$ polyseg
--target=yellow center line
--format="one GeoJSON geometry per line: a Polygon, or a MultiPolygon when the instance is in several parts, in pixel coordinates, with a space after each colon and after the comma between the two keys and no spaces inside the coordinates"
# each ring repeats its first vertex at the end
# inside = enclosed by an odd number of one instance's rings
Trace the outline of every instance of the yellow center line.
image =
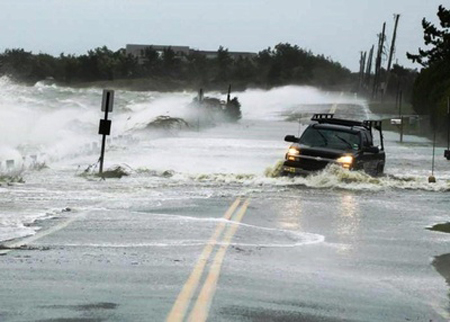
{"type": "Polygon", "coordinates": [[[333,114],[335,113],[337,108],[337,104],[335,104],[337,103],[333,104],[330,110],[330,113],[333,114]]]}
{"type": "MultiPolygon", "coordinates": [[[[335,114],[336,112],[336,108],[337,110],[338,103],[334,103],[331,108],[329,112],[331,114],[335,114]]],[[[344,94],[342,91],[340,94],[340,96],[341,98],[344,94]]]]}
{"type": "MultiPolygon", "coordinates": [[[[168,322],[174,322],[183,321],[185,315],[190,301],[198,285],[207,262],[219,238],[226,226],[226,222],[220,222],[201,254],[191,274],[179,294],[166,320],[168,322]]],[[[240,203],[240,198],[237,198],[223,216],[224,219],[229,220],[240,203]]]]}
{"type": "Polygon", "coordinates": [[[222,264],[227,250],[233,237],[236,232],[249,204],[249,200],[247,199],[233,219],[236,223],[229,227],[224,237],[222,245],[218,251],[211,266],[209,273],[201,290],[194,307],[189,317],[189,322],[205,322],[208,316],[211,303],[216,290],[222,264]]]}

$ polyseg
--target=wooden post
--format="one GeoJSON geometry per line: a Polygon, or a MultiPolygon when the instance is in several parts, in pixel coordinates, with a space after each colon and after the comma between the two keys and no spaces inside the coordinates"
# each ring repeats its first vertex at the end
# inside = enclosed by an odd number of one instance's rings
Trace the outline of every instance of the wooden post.
{"type": "Polygon", "coordinates": [[[434,176],[434,172],[435,160],[435,152],[436,136],[436,130],[434,131],[433,140],[433,147],[432,164],[432,176],[434,176]]]}
{"type": "Polygon", "coordinates": [[[361,52],[360,64],[359,81],[359,92],[364,86],[364,75],[366,63],[366,60],[367,52],[361,52]]]}
{"type": "Polygon", "coordinates": [[[365,78],[365,82],[367,85],[368,90],[370,87],[370,79],[372,70],[372,66],[374,49],[374,44],[371,48],[370,52],[369,50],[369,55],[367,63],[366,73],[365,78]]]}
{"type": "Polygon", "coordinates": [[[447,102],[447,111],[448,121],[447,128],[448,126],[447,141],[447,150],[450,150],[450,97],[448,97],[447,102]]]}
{"type": "Polygon", "coordinates": [[[373,98],[377,97],[380,83],[381,62],[382,62],[383,49],[385,38],[385,32],[386,24],[384,21],[383,25],[382,32],[379,36],[378,52],[377,53],[375,69],[375,77],[372,96],[373,98]]]}
{"type": "Polygon", "coordinates": [[[397,32],[398,23],[400,15],[398,14],[396,14],[394,15],[395,19],[395,23],[392,41],[391,43],[390,52],[388,60],[387,72],[385,88],[384,89],[384,95],[386,95],[390,77],[390,73],[392,60],[395,49],[396,34],[397,32]]]}
{"type": "MultiPolygon", "coordinates": [[[[202,106],[203,102],[204,95],[203,90],[202,88],[199,89],[198,98],[198,103],[199,107],[202,106]]],[[[198,108],[197,111],[198,112],[197,117],[197,132],[201,131],[200,130],[200,114],[203,110],[200,108],[198,108]]]]}
{"type": "Polygon", "coordinates": [[[400,143],[403,143],[403,138],[404,122],[404,118],[402,114],[402,92],[400,89],[399,94],[399,113],[401,122],[400,127],[400,143]]]}

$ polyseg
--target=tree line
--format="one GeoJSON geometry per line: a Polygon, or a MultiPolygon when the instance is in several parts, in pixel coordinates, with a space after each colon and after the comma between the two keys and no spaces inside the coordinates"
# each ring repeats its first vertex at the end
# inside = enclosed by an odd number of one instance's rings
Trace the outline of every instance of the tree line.
{"type": "Polygon", "coordinates": [[[422,25],[424,32],[424,39],[425,49],[419,48],[418,53],[414,54],[408,53],[407,56],[410,60],[419,64],[423,67],[415,80],[412,95],[412,104],[417,113],[430,115],[432,124],[435,129],[440,132],[445,132],[448,125],[447,106],[450,95],[450,11],[441,5],[439,5],[437,14],[440,23],[438,28],[424,18],[422,21],[422,25]]]}
{"type": "Polygon", "coordinates": [[[37,54],[21,49],[8,49],[0,54],[0,75],[7,75],[18,81],[30,83],[50,78],[59,83],[69,85],[86,82],[139,79],[175,80],[184,84],[192,84],[192,86],[221,86],[229,83],[236,84],[240,87],[256,86],[261,87],[268,87],[292,84],[310,85],[322,87],[336,86],[354,81],[352,73],[340,64],[322,55],[315,55],[311,52],[287,43],[280,43],[274,47],[263,50],[251,58],[242,56],[235,58],[229,54],[228,49],[220,47],[215,58],[208,58],[203,54],[195,52],[181,56],[177,54],[169,47],[161,52],[149,47],[142,51],[141,59],[126,53],[125,48],[114,51],[104,46],[93,49],[82,55],[71,55],[61,54],[57,57],[41,53],[37,54]]]}

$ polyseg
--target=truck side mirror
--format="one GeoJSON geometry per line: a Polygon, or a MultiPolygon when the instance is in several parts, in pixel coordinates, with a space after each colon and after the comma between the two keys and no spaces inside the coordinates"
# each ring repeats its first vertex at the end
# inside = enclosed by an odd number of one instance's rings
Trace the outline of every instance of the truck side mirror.
{"type": "Polygon", "coordinates": [[[298,138],[293,135],[287,135],[284,140],[287,142],[297,143],[299,142],[299,138],[298,138]]]}

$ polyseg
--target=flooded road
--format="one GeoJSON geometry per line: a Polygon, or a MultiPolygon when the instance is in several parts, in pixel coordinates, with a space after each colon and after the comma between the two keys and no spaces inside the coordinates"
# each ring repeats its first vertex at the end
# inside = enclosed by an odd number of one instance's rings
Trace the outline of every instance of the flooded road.
{"type": "Polygon", "coordinates": [[[83,171],[97,160],[98,153],[89,149],[99,140],[96,134],[100,112],[100,92],[93,90],[73,90],[41,85],[31,89],[8,83],[2,95],[2,104],[8,104],[11,123],[25,112],[34,113],[34,121],[24,116],[23,121],[31,124],[30,133],[17,134],[11,126],[2,137],[2,157],[26,161],[26,149],[46,161],[47,169],[20,172],[25,182],[0,186],[0,236],[5,249],[0,250],[0,321],[384,321],[447,321],[450,317],[445,254],[449,253],[450,235],[427,230],[433,224],[448,221],[450,165],[443,157],[443,148],[438,146],[435,171],[437,183],[429,184],[432,144],[423,138],[408,135],[400,145],[397,133],[385,132],[387,156],[386,177],[378,178],[334,168],[307,178],[281,178],[272,176],[277,163],[282,160],[288,144],[282,140],[286,134],[298,134],[307,125],[297,122],[311,112],[335,111],[338,116],[374,117],[364,102],[351,95],[323,93],[313,88],[289,87],[266,91],[249,91],[237,94],[242,104],[243,118],[238,124],[218,123],[210,127],[163,131],[144,131],[146,123],[161,114],[187,118],[185,107],[193,93],[160,94],[119,92],[118,109],[111,115],[113,136],[107,150],[105,167],[121,164],[130,174],[120,179],[101,180],[83,171]],[[20,140],[27,148],[17,149],[20,140]],[[47,117],[40,119],[37,109],[47,117]]]}

